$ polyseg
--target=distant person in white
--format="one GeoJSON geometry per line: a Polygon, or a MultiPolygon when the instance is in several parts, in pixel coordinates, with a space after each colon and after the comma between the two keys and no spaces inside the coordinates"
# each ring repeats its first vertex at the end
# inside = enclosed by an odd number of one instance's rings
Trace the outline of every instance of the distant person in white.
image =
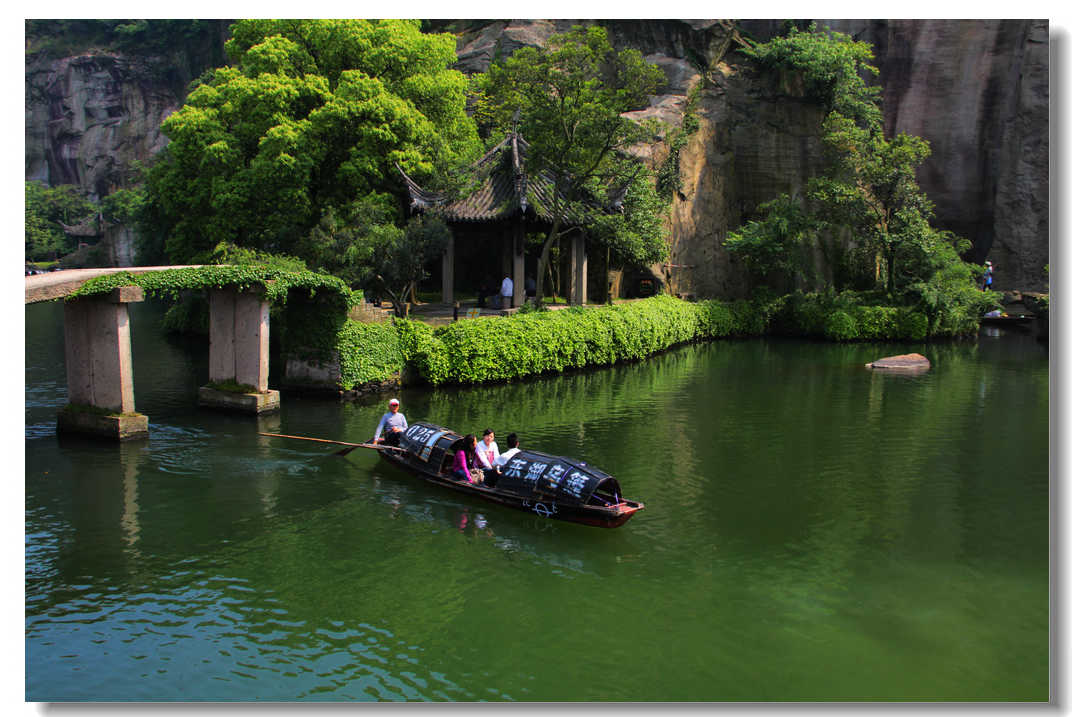
{"type": "Polygon", "coordinates": [[[512,308],[513,283],[510,277],[506,275],[502,282],[500,292],[500,304],[501,308],[512,308]]]}
{"type": "Polygon", "coordinates": [[[399,410],[399,401],[396,397],[389,400],[389,412],[384,414],[377,427],[373,441],[376,444],[383,443],[389,445],[397,446],[402,433],[408,428],[408,423],[405,417],[399,410]],[[386,428],[386,434],[382,439],[381,436],[386,428]]]}
{"type": "Polygon", "coordinates": [[[518,438],[516,433],[510,433],[507,438],[508,450],[493,461],[493,465],[497,470],[506,465],[511,458],[520,451],[518,444],[518,438]]]}
{"type": "Polygon", "coordinates": [[[481,469],[488,470],[492,469],[494,461],[499,457],[499,451],[497,445],[494,440],[494,432],[489,428],[484,431],[482,440],[478,441],[476,447],[476,459],[477,467],[481,469]]]}

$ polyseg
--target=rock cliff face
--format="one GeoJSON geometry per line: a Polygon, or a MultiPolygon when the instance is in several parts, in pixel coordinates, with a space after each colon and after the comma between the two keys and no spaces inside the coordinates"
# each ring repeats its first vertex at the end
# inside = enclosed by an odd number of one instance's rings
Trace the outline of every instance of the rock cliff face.
{"type": "MultiPolygon", "coordinates": [[[[996,288],[1042,289],[1046,281],[1042,268],[1048,261],[1048,30],[1046,21],[1016,20],[962,21],[958,20],[816,21],[871,43],[880,69],[887,131],[916,133],[930,141],[933,153],[920,172],[920,183],[936,205],[937,224],[973,241],[973,260],[991,259],[996,265],[996,288]]],[[[700,127],[680,154],[681,191],[674,201],[670,227],[672,254],[667,269],[673,291],[707,296],[734,296],[745,292],[740,272],[721,246],[726,235],[750,217],[758,204],[785,192],[799,191],[820,165],[819,110],[753,70],[733,39],[737,29],[762,41],[779,29],[779,21],[602,20],[615,44],[636,47],[667,73],[667,85],[638,116],[654,116],[679,126],[692,89],[693,105],[700,127]]],[[[160,121],[182,104],[186,82],[210,65],[186,61],[177,78],[174,59],[134,59],[102,53],[48,61],[28,59],[26,70],[26,178],[57,184],[74,183],[101,197],[128,181],[131,161],[148,159],[167,142],[159,131],[160,121]]],[[[527,45],[540,45],[579,20],[512,20],[508,21],[436,21],[432,26],[458,33],[458,68],[469,73],[483,71],[492,61],[527,45]]]]}
{"type": "MultiPolygon", "coordinates": [[[[969,259],[996,263],[996,288],[1043,288],[1048,249],[1048,23],[1036,20],[931,20],[815,21],[872,44],[880,74],[887,131],[916,134],[930,141],[933,154],[920,170],[919,183],[935,203],[936,223],[972,241],[969,259]]],[[[679,124],[689,89],[703,82],[695,108],[701,127],[680,155],[682,190],[672,209],[670,277],[674,291],[729,297],[741,293],[740,272],[721,247],[724,236],[748,219],[758,204],[786,191],[798,191],[820,166],[819,115],[811,104],[787,94],[753,71],[732,40],[733,26],[723,20],[604,21],[614,42],[636,47],[667,72],[668,85],[643,114],[679,124]]],[[[459,69],[482,72],[493,59],[526,45],[538,45],[580,21],[512,20],[459,28],[459,69]]],[[[780,20],[740,21],[736,27],[759,40],[766,40],[780,28],[780,20]]]]}
{"type": "Polygon", "coordinates": [[[115,55],[92,54],[41,63],[27,68],[26,179],[42,181],[50,185],[75,184],[87,189],[94,198],[102,197],[123,185],[135,160],[147,160],[166,145],[166,138],[160,133],[160,122],[181,105],[181,98],[158,82],[146,63],[115,55]]]}

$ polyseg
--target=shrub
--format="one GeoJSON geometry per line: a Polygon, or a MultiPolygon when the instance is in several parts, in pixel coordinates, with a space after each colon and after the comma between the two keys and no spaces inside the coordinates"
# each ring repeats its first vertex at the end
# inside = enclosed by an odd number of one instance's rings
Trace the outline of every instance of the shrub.
{"type": "Polygon", "coordinates": [[[847,341],[855,339],[859,337],[858,324],[855,318],[847,312],[842,310],[838,310],[828,315],[824,324],[823,333],[827,338],[837,341],[847,341]]]}
{"type": "Polygon", "coordinates": [[[347,320],[338,334],[337,341],[341,379],[341,388],[348,390],[356,386],[376,381],[385,381],[402,372],[404,365],[400,342],[399,332],[393,324],[383,323],[369,324],[347,320]]]}

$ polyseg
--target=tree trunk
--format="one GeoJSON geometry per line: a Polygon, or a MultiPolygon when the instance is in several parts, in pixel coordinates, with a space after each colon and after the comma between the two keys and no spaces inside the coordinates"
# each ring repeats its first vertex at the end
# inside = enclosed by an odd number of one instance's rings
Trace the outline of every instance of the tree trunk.
{"type": "Polygon", "coordinates": [[[548,236],[543,245],[537,265],[537,271],[536,292],[534,300],[536,307],[541,307],[544,294],[544,276],[548,261],[551,246],[558,238],[561,226],[561,217],[556,217],[548,236]]]}

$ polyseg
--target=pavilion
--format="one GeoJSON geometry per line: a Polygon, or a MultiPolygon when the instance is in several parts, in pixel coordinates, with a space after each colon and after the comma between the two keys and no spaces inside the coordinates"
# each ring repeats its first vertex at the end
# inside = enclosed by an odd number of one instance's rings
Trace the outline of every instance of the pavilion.
{"type": "MultiPolygon", "coordinates": [[[[456,238],[451,238],[442,260],[442,298],[445,303],[454,303],[456,240],[490,242],[489,257],[501,259],[501,276],[510,276],[514,284],[513,307],[519,307],[524,301],[526,232],[548,230],[554,220],[550,209],[554,192],[554,176],[546,171],[533,175],[525,169],[529,145],[516,128],[473,165],[476,188],[462,197],[424,190],[399,167],[410,197],[411,210],[439,216],[451,226],[456,238]]],[[[574,231],[571,243],[569,281],[569,304],[581,305],[587,302],[587,261],[586,238],[584,231],[574,231]]],[[[576,211],[567,211],[562,227],[581,227],[581,218],[576,211]]],[[[614,195],[609,210],[619,212],[626,192],[621,190],[614,195]]],[[[595,202],[586,202],[595,209],[595,202]]]]}

